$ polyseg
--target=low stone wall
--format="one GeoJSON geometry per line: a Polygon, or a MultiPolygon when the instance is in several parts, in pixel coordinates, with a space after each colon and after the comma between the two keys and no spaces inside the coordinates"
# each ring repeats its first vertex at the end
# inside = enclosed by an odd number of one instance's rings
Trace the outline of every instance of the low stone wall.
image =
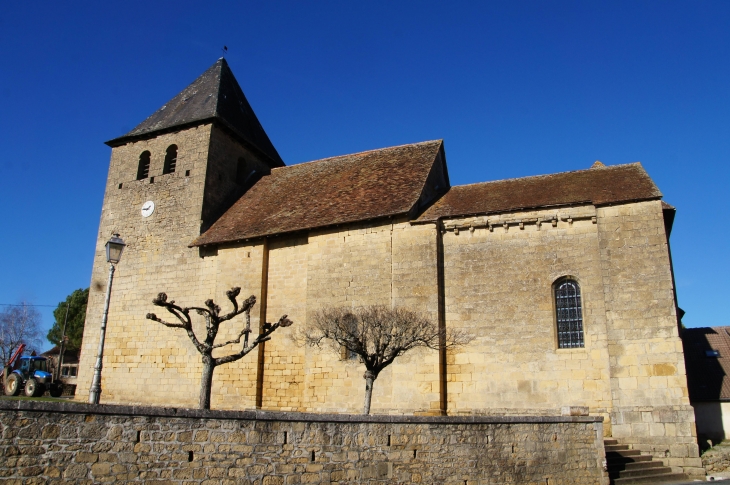
{"type": "Polygon", "coordinates": [[[17,484],[54,483],[86,484],[140,482],[164,484],[210,483],[264,485],[366,483],[398,484],[409,483],[469,485],[496,484],[597,484],[608,485],[608,478],[603,470],[604,454],[601,418],[582,416],[546,417],[441,417],[329,415],[246,411],[213,411],[0,400],[0,482],[17,484]]]}
{"type": "Polygon", "coordinates": [[[702,454],[701,459],[708,476],[715,477],[716,479],[720,477],[725,478],[730,478],[730,442],[724,442],[716,446],[707,450],[702,454]]]}

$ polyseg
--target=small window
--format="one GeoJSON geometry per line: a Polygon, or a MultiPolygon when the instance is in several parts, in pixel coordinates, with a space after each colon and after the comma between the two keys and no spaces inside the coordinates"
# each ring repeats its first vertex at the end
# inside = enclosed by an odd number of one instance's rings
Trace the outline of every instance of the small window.
{"type": "Polygon", "coordinates": [[[580,289],[578,282],[570,278],[565,278],[557,281],[554,286],[555,308],[558,339],[558,348],[584,348],[584,337],[582,313],[582,305],[580,289]]]}
{"type": "Polygon", "coordinates": [[[719,351],[715,350],[707,350],[705,351],[706,357],[718,357],[720,356],[719,351]]]}
{"type": "Polygon", "coordinates": [[[61,372],[62,377],[76,377],[77,375],[77,367],[75,366],[63,366],[61,372]]]}
{"type": "Polygon", "coordinates": [[[168,147],[166,153],[163,171],[163,175],[164,174],[174,173],[176,168],[178,146],[173,144],[168,147]]]}
{"type": "Polygon", "coordinates": [[[137,180],[141,180],[147,178],[149,174],[150,163],[150,159],[151,155],[149,151],[145,151],[140,154],[138,167],[137,180]]]}

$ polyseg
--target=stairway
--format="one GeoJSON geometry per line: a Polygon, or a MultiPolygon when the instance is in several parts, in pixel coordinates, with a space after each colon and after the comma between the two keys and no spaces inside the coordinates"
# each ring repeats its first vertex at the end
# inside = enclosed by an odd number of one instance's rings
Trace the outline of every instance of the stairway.
{"type": "Polygon", "coordinates": [[[626,445],[620,445],[616,439],[605,439],[604,442],[609,476],[613,485],[654,484],[666,484],[689,480],[684,473],[673,473],[670,467],[664,466],[662,462],[653,460],[652,455],[641,455],[640,450],[632,450],[626,445]]]}

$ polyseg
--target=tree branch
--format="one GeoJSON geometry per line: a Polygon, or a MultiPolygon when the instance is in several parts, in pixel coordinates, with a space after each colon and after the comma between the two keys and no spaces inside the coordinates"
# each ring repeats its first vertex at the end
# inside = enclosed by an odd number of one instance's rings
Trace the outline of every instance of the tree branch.
{"type": "Polygon", "coordinates": [[[264,327],[264,332],[259,335],[249,346],[244,346],[240,352],[226,356],[214,359],[214,365],[216,366],[238,360],[247,354],[261,343],[270,340],[270,335],[279,328],[291,326],[293,322],[287,318],[288,316],[284,315],[274,324],[267,323],[264,327]]]}
{"type": "MultiPolygon", "coordinates": [[[[154,305],[166,308],[169,312],[175,316],[182,323],[178,327],[185,329],[190,339],[196,348],[201,353],[210,352],[209,345],[200,342],[194,332],[190,318],[189,313],[190,308],[182,308],[175,304],[174,300],[167,302],[167,296],[163,291],[152,301],[154,305]]],[[[154,314],[147,314],[147,318],[165,324],[165,322],[160,319],[154,314]]],[[[165,325],[171,327],[176,326],[174,323],[170,325],[165,325]]]]}
{"type": "Polygon", "coordinates": [[[147,315],[146,313],[146,318],[160,323],[168,327],[175,328],[186,328],[186,325],[182,323],[171,323],[164,321],[158,317],[153,313],[148,313],[147,315]]]}
{"type": "Polygon", "coordinates": [[[246,334],[251,332],[250,328],[244,328],[239,334],[237,338],[234,340],[230,340],[224,343],[217,344],[212,346],[213,349],[224,347],[228,345],[236,343],[240,343],[241,337],[245,335],[246,334]]]}

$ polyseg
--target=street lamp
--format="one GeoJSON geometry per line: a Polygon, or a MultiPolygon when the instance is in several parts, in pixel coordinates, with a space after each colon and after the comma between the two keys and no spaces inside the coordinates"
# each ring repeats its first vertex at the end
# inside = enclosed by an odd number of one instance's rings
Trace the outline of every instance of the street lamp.
{"type": "Polygon", "coordinates": [[[106,328],[113,276],[115,271],[115,266],[120,260],[125,244],[116,232],[106,244],[106,257],[109,264],[109,273],[106,291],[104,308],[102,317],[99,346],[92,383],[90,388],[89,401],[90,404],[98,404],[101,392],[101,379],[102,363],[106,328]]]}

